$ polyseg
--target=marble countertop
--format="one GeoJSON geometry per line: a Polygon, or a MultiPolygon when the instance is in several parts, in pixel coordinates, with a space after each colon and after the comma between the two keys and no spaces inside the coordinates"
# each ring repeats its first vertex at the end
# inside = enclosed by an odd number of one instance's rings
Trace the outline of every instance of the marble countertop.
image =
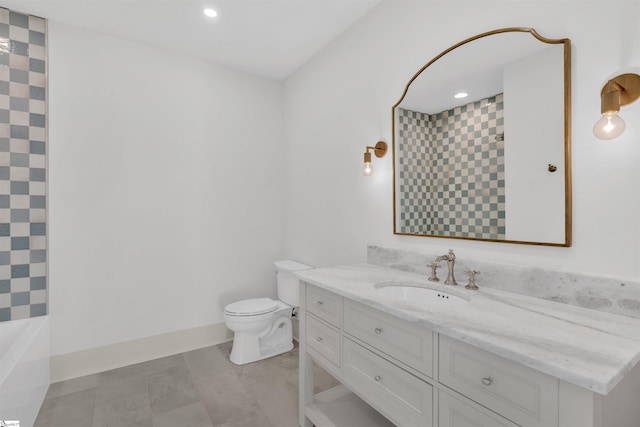
{"type": "Polygon", "coordinates": [[[640,319],[617,315],[484,287],[479,281],[480,291],[466,290],[462,281],[455,287],[427,281],[427,276],[369,264],[346,266],[313,269],[295,273],[301,280],[425,327],[558,378],[601,394],[606,394],[640,361],[640,319]],[[401,280],[419,282],[426,287],[440,290],[470,300],[467,304],[422,306],[382,297],[375,287],[377,283],[401,280]]]}

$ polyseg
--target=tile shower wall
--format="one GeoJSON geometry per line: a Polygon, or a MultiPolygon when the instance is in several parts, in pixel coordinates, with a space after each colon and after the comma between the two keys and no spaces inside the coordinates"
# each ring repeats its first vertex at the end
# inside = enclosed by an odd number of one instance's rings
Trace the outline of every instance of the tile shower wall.
{"type": "Polygon", "coordinates": [[[46,191],[46,53],[45,49],[46,33],[46,23],[44,19],[14,12],[0,7],[0,321],[14,320],[47,314],[46,191]]]}
{"type": "Polygon", "coordinates": [[[494,96],[433,115],[399,109],[399,151],[407,157],[407,162],[399,164],[399,191],[401,195],[400,214],[400,231],[404,233],[454,236],[487,239],[504,239],[506,222],[505,202],[503,116],[503,94],[494,96]]]}

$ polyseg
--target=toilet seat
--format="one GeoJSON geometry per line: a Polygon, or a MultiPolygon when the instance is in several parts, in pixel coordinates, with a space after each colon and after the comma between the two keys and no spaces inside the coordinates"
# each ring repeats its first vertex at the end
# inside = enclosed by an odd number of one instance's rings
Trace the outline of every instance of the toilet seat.
{"type": "Polygon", "coordinates": [[[226,315],[233,316],[258,316],[258,315],[271,313],[275,311],[279,308],[279,304],[275,301],[269,298],[256,298],[252,299],[248,299],[235,302],[230,304],[225,307],[224,312],[226,315]]]}

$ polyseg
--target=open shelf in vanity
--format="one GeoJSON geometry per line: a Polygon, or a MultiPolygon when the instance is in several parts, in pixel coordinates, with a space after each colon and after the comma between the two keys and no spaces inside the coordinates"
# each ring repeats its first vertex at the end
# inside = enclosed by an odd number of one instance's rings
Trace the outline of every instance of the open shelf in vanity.
{"type": "Polygon", "coordinates": [[[348,389],[344,385],[340,385],[329,390],[316,394],[312,403],[306,405],[305,412],[306,417],[317,427],[365,426],[370,427],[395,427],[392,423],[355,394],[348,389]]]}

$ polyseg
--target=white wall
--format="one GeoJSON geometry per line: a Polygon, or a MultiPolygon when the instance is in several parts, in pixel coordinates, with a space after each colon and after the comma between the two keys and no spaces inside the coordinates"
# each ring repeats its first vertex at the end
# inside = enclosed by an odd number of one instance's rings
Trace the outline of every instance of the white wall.
{"type": "Polygon", "coordinates": [[[518,241],[534,241],[565,244],[565,196],[564,137],[565,133],[564,82],[564,45],[556,44],[506,65],[503,70],[504,106],[504,131],[506,239],[518,241]],[[554,164],[558,169],[554,172],[548,171],[548,164],[554,164]],[[539,124],[532,129],[531,122],[539,124]]]}
{"type": "Polygon", "coordinates": [[[599,117],[599,91],[608,78],[631,67],[640,72],[640,4],[636,2],[490,2],[477,1],[407,2],[393,1],[383,3],[286,80],[284,90],[284,108],[288,171],[285,196],[285,254],[317,266],[365,261],[366,245],[371,244],[430,252],[444,252],[450,247],[455,249],[459,259],[473,259],[575,271],[639,280],[640,272],[640,102],[623,108],[621,113],[627,120],[627,131],[611,143],[598,140],[592,134],[592,125],[599,117]],[[573,245],[570,249],[393,235],[392,208],[391,156],[375,160],[376,174],[369,178],[360,173],[363,149],[383,137],[391,141],[391,107],[399,98],[407,82],[420,67],[448,47],[475,34],[512,25],[533,27],[546,38],[571,38],[573,50],[572,76],[573,96],[573,245]]]}
{"type": "Polygon", "coordinates": [[[282,198],[283,160],[281,83],[241,73],[184,56],[49,22],[49,206],[50,268],[49,277],[52,350],[53,356],[223,321],[222,310],[225,304],[238,298],[274,295],[273,261],[282,255],[282,198]]]}

